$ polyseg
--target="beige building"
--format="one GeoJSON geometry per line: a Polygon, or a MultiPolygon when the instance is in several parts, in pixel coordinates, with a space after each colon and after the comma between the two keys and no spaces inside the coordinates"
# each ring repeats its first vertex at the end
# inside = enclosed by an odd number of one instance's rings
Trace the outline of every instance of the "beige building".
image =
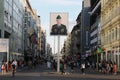
{"type": "Polygon", "coordinates": [[[71,34],[68,34],[67,39],[65,42],[65,54],[64,52],[65,56],[66,56],[70,55],[70,51],[71,39],[71,34]]]}
{"type": "Polygon", "coordinates": [[[117,63],[118,69],[119,71],[120,69],[120,0],[101,0],[101,27],[102,25],[101,34],[101,44],[104,49],[104,53],[103,51],[101,58],[108,61],[109,60],[110,60],[117,63]]]}

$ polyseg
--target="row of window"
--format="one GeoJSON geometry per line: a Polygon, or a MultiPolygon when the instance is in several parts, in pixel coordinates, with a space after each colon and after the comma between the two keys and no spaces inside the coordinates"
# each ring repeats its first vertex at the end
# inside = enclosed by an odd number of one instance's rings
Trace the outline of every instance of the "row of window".
{"type": "Polygon", "coordinates": [[[111,6],[103,11],[102,14],[102,20],[103,22],[111,18],[113,18],[115,17],[119,11],[120,9],[120,5],[117,3],[115,4],[112,6],[111,6]],[[113,17],[113,16],[114,16],[114,17],[113,17]]]}
{"type": "Polygon", "coordinates": [[[22,29],[22,10],[20,8],[20,4],[16,5],[18,1],[19,4],[19,0],[13,0],[15,1],[11,0],[7,1],[9,0],[5,0],[4,3],[4,10],[5,8],[4,12],[4,16],[5,22],[4,26],[10,28],[13,20],[13,30],[16,32],[18,32],[18,35],[21,35],[22,29]],[[12,13],[13,11],[13,16],[12,18],[12,13]],[[13,6],[13,10],[12,11],[12,6],[13,6]],[[20,12],[20,10],[21,10],[21,11],[20,12]],[[10,24],[10,25],[9,26],[9,24],[10,24]]]}
{"type": "Polygon", "coordinates": [[[112,41],[119,40],[120,38],[120,26],[118,29],[117,27],[115,28],[110,30],[108,33],[102,34],[102,43],[104,44],[108,44],[112,42],[112,41]]]}
{"type": "MultiPolygon", "coordinates": [[[[13,3],[13,11],[12,9],[12,6],[6,1],[4,2],[5,14],[8,19],[10,15],[11,18],[12,15],[12,10],[13,12],[13,14],[14,16],[12,17],[19,21],[19,23],[22,23],[22,19],[21,21],[22,17],[23,14],[21,13],[23,12],[22,9],[19,8],[19,5],[16,5],[16,3],[13,3]]],[[[11,21],[11,20],[10,19],[10,21],[11,21]]]]}
{"type": "MultiPolygon", "coordinates": [[[[8,12],[6,11],[4,12],[5,25],[4,26],[6,27],[7,26],[10,28],[13,20],[13,24],[15,26],[15,31],[18,31],[19,32],[19,29],[20,31],[23,30],[21,29],[22,28],[21,25],[16,20],[12,18],[12,16],[10,14],[8,14],[8,12]],[[5,26],[5,25],[7,25],[5,26]]],[[[21,23],[22,24],[22,22],[21,23]]],[[[18,17],[18,16],[17,16],[18,17]]],[[[21,21],[22,21],[22,20],[21,21]]]]}
{"type": "Polygon", "coordinates": [[[12,23],[12,16],[6,11],[4,11],[4,18],[8,23],[12,23]]]}

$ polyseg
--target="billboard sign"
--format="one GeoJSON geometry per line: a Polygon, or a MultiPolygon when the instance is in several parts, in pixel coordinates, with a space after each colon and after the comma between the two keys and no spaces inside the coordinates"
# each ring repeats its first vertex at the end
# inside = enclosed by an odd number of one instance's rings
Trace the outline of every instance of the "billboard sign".
{"type": "Polygon", "coordinates": [[[0,52],[8,52],[9,48],[9,40],[7,39],[0,39],[0,52]]]}
{"type": "Polygon", "coordinates": [[[68,33],[68,13],[51,13],[50,16],[50,35],[67,35],[68,33]]]}

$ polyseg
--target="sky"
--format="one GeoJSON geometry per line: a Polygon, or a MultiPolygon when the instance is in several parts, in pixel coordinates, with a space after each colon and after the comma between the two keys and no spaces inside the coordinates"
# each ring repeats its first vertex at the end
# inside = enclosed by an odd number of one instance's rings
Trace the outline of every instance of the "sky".
{"type": "MultiPolygon", "coordinates": [[[[82,5],[82,0],[29,0],[30,3],[33,9],[37,10],[39,17],[40,15],[41,22],[41,26],[43,30],[46,30],[46,35],[47,33],[46,40],[47,38],[47,43],[49,43],[52,48],[52,52],[54,53],[54,37],[52,36],[50,36],[50,27],[49,29],[50,25],[50,13],[53,12],[67,12],[69,15],[68,21],[70,22],[68,24],[69,30],[68,30],[70,33],[73,27],[76,23],[76,19],[78,15],[81,11],[82,5]]],[[[66,36],[62,37],[60,37],[60,48],[62,48],[65,40],[66,40],[66,36]]],[[[57,40],[58,42],[57,37],[55,37],[55,53],[57,53],[57,46],[58,48],[57,44],[58,44],[57,42],[57,40]]]]}

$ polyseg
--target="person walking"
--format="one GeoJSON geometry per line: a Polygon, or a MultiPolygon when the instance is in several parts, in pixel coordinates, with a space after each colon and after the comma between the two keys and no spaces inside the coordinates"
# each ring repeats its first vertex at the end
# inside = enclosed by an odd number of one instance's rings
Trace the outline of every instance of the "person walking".
{"type": "Polygon", "coordinates": [[[2,75],[5,75],[6,71],[6,67],[4,63],[3,63],[1,67],[2,71],[2,75]]]}
{"type": "Polygon", "coordinates": [[[17,61],[15,60],[14,59],[11,65],[12,67],[12,75],[14,78],[15,74],[17,67],[17,61]]]}
{"type": "Polygon", "coordinates": [[[113,71],[116,76],[117,72],[117,65],[114,61],[113,70],[113,71]]]}
{"type": "Polygon", "coordinates": [[[64,71],[64,63],[61,59],[60,61],[60,68],[61,74],[62,74],[66,73],[64,71]]]}
{"type": "Polygon", "coordinates": [[[47,68],[50,69],[51,67],[51,63],[49,59],[47,62],[47,68]]]}
{"type": "Polygon", "coordinates": [[[113,64],[114,63],[110,62],[110,73],[113,73],[113,64]]]}
{"type": "Polygon", "coordinates": [[[72,74],[74,70],[74,62],[72,58],[70,65],[71,69],[72,74]]]}
{"type": "Polygon", "coordinates": [[[85,74],[85,63],[82,63],[81,66],[81,71],[84,76],[85,74]]]}
{"type": "Polygon", "coordinates": [[[110,71],[110,65],[107,61],[106,63],[106,73],[108,74],[110,71]]]}

